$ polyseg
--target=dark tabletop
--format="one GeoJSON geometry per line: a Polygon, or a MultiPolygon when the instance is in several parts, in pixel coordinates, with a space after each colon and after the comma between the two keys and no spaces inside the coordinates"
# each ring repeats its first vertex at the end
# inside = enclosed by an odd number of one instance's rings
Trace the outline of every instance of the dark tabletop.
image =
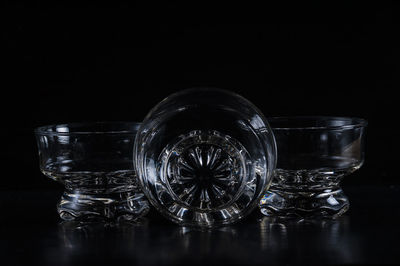
{"type": "Polygon", "coordinates": [[[400,205],[399,196],[400,186],[352,186],[343,188],[350,199],[351,207],[346,215],[336,220],[279,220],[261,216],[257,210],[249,217],[237,224],[212,230],[202,231],[180,226],[170,223],[153,210],[143,219],[136,223],[104,224],[80,224],[72,222],[61,222],[56,214],[55,205],[61,191],[48,190],[0,191],[1,207],[1,229],[0,252],[3,265],[82,265],[86,264],[109,265],[185,264],[189,265],[196,264],[258,264],[269,265],[316,264],[361,264],[400,263],[400,205]]]}

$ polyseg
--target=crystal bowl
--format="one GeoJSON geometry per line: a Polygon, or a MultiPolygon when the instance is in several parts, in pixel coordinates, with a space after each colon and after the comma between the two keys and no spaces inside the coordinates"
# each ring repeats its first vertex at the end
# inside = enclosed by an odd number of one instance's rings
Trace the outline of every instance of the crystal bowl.
{"type": "Polygon", "coordinates": [[[308,117],[274,117],[268,119],[275,136],[278,154],[278,160],[271,186],[260,202],[261,212],[268,216],[285,216],[336,217],[346,212],[349,207],[349,202],[339,185],[343,177],[350,174],[360,168],[364,161],[365,130],[367,125],[367,121],[359,118],[312,116],[308,117]]]}
{"type": "Polygon", "coordinates": [[[181,91],[168,97],[153,108],[145,119],[138,133],[135,144],[135,161],[140,183],[149,200],[160,213],[176,223],[192,226],[209,227],[229,224],[238,221],[251,212],[257,205],[261,196],[270,183],[275,163],[276,154],[274,137],[267,121],[259,110],[246,99],[234,93],[224,90],[209,88],[198,88],[181,91]]]}
{"type": "Polygon", "coordinates": [[[35,129],[39,155],[40,168],[43,174],[65,185],[65,190],[57,206],[60,217],[65,220],[122,219],[131,220],[143,215],[149,210],[149,205],[144,195],[138,187],[132,159],[134,142],[140,123],[128,122],[95,122],[91,123],[75,123],[44,126],[35,129]]]}

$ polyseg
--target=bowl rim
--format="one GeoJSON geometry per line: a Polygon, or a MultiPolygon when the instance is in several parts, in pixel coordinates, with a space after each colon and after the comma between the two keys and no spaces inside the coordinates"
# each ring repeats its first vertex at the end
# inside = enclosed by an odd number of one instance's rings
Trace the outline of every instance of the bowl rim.
{"type": "Polygon", "coordinates": [[[365,119],[357,117],[332,116],[331,116],[274,116],[270,117],[266,117],[272,130],[330,130],[340,130],[353,129],[362,127],[366,127],[368,125],[368,121],[365,119]],[[323,120],[349,121],[352,123],[338,126],[310,126],[278,127],[274,127],[271,122],[279,120],[302,120],[306,119],[323,120]]]}
{"type": "Polygon", "coordinates": [[[89,135],[94,134],[99,135],[104,134],[136,134],[142,123],[135,121],[91,121],[87,122],[76,122],[57,124],[46,125],[37,127],[33,130],[36,135],[53,135],[59,136],[82,135],[89,135]],[[70,126],[78,127],[94,125],[122,125],[124,124],[134,126],[134,130],[112,130],[98,131],[77,130],[66,132],[62,132],[54,131],[54,129],[61,127],[72,127],[70,126]]]}

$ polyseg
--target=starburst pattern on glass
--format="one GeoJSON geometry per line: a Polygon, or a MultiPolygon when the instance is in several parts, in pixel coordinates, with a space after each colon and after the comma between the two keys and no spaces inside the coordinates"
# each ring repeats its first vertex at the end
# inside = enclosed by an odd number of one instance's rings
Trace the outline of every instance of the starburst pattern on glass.
{"type": "MultiPolygon", "coordinates": [[[[245,173],[245,158],[248,154],[244,147],[239,143],[231,138],[216,131],[210,131],[204,132],[197,130],[181,136],[177,142],[163,150],[160,160],[160,164],[164,166],[161,170],[169,191],[175,200],[183,206],[204,211],[215,209],[222,208],[234,200],[241,188],[243,173],[245,173]]],[[[251,191],[254,191],[255,182],[248,182],[245,187],[251,191]]]]}
{"type": "Polygon", "coordinates": [[[197,145],[187,150],[178,160],[177,166],[177,176],[170,176],[170,185],[175,194],[183,201],[189,205],[198,207],[200,209],[207,209],[216,208],[229,202],[232,198],[230,192],[234,191],[238,184],[240,168],[237,161],[231,157],[218,146],[206,145],[197,145]],[[177,186],[173,185],[180,184],[177,186]]]}

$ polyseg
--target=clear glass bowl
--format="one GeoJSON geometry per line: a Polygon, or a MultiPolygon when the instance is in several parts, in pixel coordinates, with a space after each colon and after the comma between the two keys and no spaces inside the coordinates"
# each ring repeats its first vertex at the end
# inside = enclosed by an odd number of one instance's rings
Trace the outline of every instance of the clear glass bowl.
{"type": "Polygon", "coordinates": [[[144,195],[140,190],[137,182],[132,159],[135,136],[140,124],[132,122],[99,122],[95,123],[76,123],[44,126],[35,129],[39,154],[40,169],[47,176],[65,185],[65,191],[57,207],[60,217],[65,220],[119,219],[131,220],[143,215],[149,211],[149,205],[144,195]]]}
{"type": "Polygon", "coordinates": [[[339,185],[342,178],[360,168],[364,161],[364,138],[367,121],[359,118],[333,117],[274,117],[268,119],[275,135],[278,153],[277,166],[271,186],[260,202],[261,212],[266,215],[281,216],[338,217],[349,209],[349,202],[339,185]]]}
{"type": "Polygon", "coordinates": [[[232,223],[246,216],[257,205],[260,198],[271,181],[271,175],[275,165],[276,153],[274,137],[266,120],[260,111],[246,99],[234,93],[217,89],[202,88],[185,90],[168,97],[152,109],[145,119],[138,133],[135,144],[135,158],[138,175],[141,185],[150,202],[164,215],[171,220],[180,224],[209,227],[232,223]]]}

